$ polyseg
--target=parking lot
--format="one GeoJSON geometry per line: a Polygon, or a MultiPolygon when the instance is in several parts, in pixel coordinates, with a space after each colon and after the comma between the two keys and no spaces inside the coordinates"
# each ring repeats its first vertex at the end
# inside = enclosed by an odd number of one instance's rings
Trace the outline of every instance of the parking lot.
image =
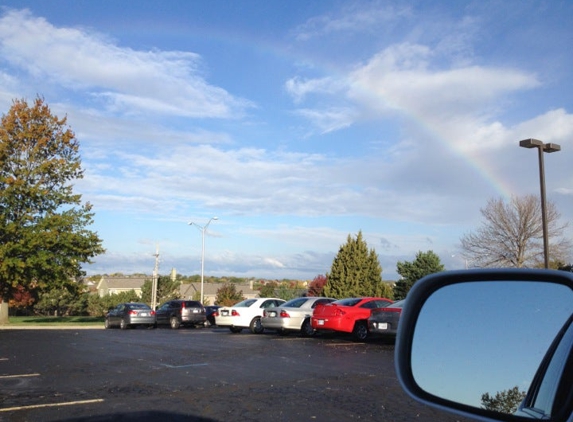
{"type": "Polygon", "coordinates": [[[174,421],[185,420],[208,421],[329,421],[368,420],[401,421],[459,421],[460,418],[422,406],[405,395],[398,384],[394,368],[394,346],[389,342],[373,341],[358,344],[345,337],[329,335],[303,339],[295,335],[281,336],[271,333],[255,335],[245,330],[238,335],[221,328],[172,329],[166,328],[153,330],[141,329],[124,330],[114,329],[0,330],[0,421],[105,421],[109,420],[134,421],[174,421]]]}

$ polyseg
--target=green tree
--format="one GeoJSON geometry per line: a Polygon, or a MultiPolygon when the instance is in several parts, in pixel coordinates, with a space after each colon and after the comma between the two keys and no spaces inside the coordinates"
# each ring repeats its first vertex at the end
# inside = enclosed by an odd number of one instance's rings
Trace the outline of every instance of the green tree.
{"type": "Polygon", "coordinates": [[[16,287],[21,286],[26,289],[33,286],[43,292],[64,286],[82,275],[81,264],[104,252],[102,243],[96,233],[87,229],[92,223],[93,214],[89,203],[82,204],[80,195],[73,192],[74,181],[83,178],[78,142],[73,132],[66,125],[66,118],[60,119],[52,114],[42,98],[37,98],[31,107],[25,100],[15,100],[7,114],[2,116],[0,124],[0,323],[8,323],[8,303],[16,287]]]}
{"type": "Polygon", "coordinates": [[[215,303],[221,306],[231,306],[243,300],[244,300],[242,290],[237,292],[236,285],[233,283],[225,283],[222,287],[217,290],[216,298],[215,303]]]}
{"type": "Polygon", "coordinates": [[[397,271],[402,278],[395,283],[393,295],[395,300],[404,299],[409,291],[415,283],[417,281],[427,275],[445,270],[443,263],[440,262],[440,257],[430,250],[424,253],[420,251],[416,254],[416,259],[412,262],[397,262],[397,271]]]}
{"type": "Polygon", "coordinates": [[[485,409],[508,414],[513,414],[526,396],[526,392],[519,390],[518,385],[510,389],[495,393],[495,396],[490,396],[489,393],[484,393],[481,398],[482,406],[485,409]]]}
{"type": "Polygon", "coordinates": [[[259,292],[260,297],[276,297],[276,293],[275,293],[278,286],[276,282],[270,282],[265,284],[260,287],[259,292]]]}
{"type": "Polygon", "coordinates": [[[346,244],[342,245],[333,261],[330,273],[326,274],[327,283],[324,286],[323,295],[334,298],[357,297],[367,296],[388,297],[391,295],[391,290],[387,284],[382,281],[382,269],[374,249],[369,250],[367,245],[362,236],[362,232],[360,230],[355,239],[348,235],[346,244]]]}
{"type": "Polygon", "coordinates": [[[141,302],[141,299],[134,290],[130,290],[117,293],[118,294],[108,294],[102,297],[95,294],[90,294],[87,300],[87,311],[90,316],[104,316],[108,310],[113,308],[121,303],[128,302],[141,302]]]}
{"type": "MultiPolygon", "coordinates": [[[[172,280],[170,276],[159,276],[157,282],[157,293],[156,291],[157,304],[159,305],[167,301],[180,298],[180,281],[176,280],[172,280]]],[[[141,301],[150,304],[152,296],[152,280],[147,279],[143,284],[141,290],[141,301]]]]}

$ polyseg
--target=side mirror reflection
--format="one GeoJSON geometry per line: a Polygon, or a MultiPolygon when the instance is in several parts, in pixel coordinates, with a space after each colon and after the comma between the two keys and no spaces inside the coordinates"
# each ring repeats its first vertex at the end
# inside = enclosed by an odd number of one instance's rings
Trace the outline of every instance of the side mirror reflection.
{"type": "Polygon", "coordinates": [[[519,280],[520,271],[516,270],[504,280],[501,275],[485,271],[480,279],[474,270],[465,280],[461,275],[450,279],[448,275],[438,276],[433,288],[426,283],[427,292],[416,292],[412,301],[409,295],[401,324],[396,353],[397,357],[399,376],[411,394],[430,404],[439,404],[439,407],[465,410],[473,408],[468,414],[485,415],[488,410],[510,414],[528,415],[519,409],[531,387],[534,379],[558,335],[562,334],[573,312],[573,289],[566,283],[547,282],[544,278],[519,280]]]}

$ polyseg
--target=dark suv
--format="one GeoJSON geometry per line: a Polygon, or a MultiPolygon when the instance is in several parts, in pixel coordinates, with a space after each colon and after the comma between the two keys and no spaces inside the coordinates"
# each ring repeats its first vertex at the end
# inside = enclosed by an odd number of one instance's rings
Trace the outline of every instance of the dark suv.
{"type": "Polygon", "coordinates": [[[190,326],[203,325],[206,320],[206,313],[204,307],[199,301],[187,300],[171,300],[160,306],[156,311],[156,319],[158,325],[165,325],[169,324],[173,329],[177,329],[181,326],[190,326]]]}

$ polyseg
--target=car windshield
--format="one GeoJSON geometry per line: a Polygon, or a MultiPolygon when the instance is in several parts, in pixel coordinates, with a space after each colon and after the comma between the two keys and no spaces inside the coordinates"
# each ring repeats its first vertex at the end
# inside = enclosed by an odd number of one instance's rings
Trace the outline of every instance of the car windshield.
{"type": "Polygon", "coordinates": [[[348,299],[343,299],[333,302],[333,304],[344,306],[354,306],[356,305],[364,299],[360,298],[346,298],[348,299]]]}
{"type": "Polygon", "coordinates": [[[255,303],[256,301],[256,299],[246,299],[232,306],[235,307],[249,307],[255,303]]]}

